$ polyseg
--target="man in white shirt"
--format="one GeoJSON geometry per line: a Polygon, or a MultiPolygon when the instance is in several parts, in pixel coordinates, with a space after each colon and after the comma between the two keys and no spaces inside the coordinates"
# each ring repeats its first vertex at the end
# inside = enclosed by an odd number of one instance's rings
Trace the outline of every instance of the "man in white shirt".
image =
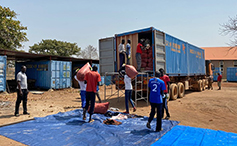
{"type": "Polygon", "coordinates": [[[122,66],[125,62],[125,55],[126,53],[124,43],[125,45],[125,41],[123,38],[122,41],[119,45],[118,47],[119,51],[119,55],[120,65],[120,69],[122,66]]]}
{"type": "Polygon", "coordinates": [[[75,74],[74,78],[76,78],[74,79],[78,81],[80,88],[81,103],[82,108],[85,108],[86,102],[86,88],[87,84],[84,83],[86,82],[78,80],[75,74]]]}
{"type": "Polygon", "coordinates": [[[28,92],[27,85],[28,87],[27,82],[27,77],[25,73],[26,73],[26,66],[22,66],[21,69],[21,70],[17,75],[17,99],[15,107],[15,116],[18,117],[19,115],[19,106],[21,102],[22,99],[23,101],[23,114],[28,115],[30,114],[27,111],[27,98],[28,92]]]}
{"type": "Polygon", "coordinates": [[[127,75],[124,76],[125,90],[125,100],[126,112],[123,113],[129,113],[128,100],[129,100],[133,108],[133,112],[137,111],[136,110],[136,108],[132,99],[132,93],[133,89],[131,81],[131,78],[127,75]]]}

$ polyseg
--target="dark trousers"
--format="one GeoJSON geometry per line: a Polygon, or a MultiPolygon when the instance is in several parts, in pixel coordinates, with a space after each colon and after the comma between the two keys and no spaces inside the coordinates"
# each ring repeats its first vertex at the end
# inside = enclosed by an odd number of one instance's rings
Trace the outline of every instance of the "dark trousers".
{"type": "Polygon", "coordinates": [[[93,92],[86,92],[86,103],[85,110],[87,111],[90,105],[89,115],[90,113],[92,115],[94,111],[95,101],[95,93],[93,92]]]}
{"type": "Polygon", "coordinates": [[[120,65],[120,69],[125,62],[125,54],[123,53],[119,53],[120,65]]]}
{"type": "Polygon", "coordinates": [[[134,109],[135,106],[132,99],[132,90],[125,90],[125,100],[126,112],[130,113],[129,112],[129,108],[128,104],[129,100],[131,104],[134,109]]]}
{"type": "Polygon", "coordinates": [[[15,106],[15,114],[19,114],[19,107],[22,100],[23,100],[23,113],[27,113],[27,97],[28,93],[27,89],[22,89],[22,91],[23,95],[21,97],[19,89],[17,89],[17,98],[15,106]]]}
{"type": "Polygon", "coordinates": [[[97,97],[99,101],[99,103],[101,103],[101,99],[99,93],[99,92],[98,90],[95,94],[97,97]]]}
{"type": "Polygon", "coordinates": [[[155,110],[157,110],[157,120],[156,129],[157,131],[161,130],[162,124],[162,116],[161,118],[162,114],[162,106],[163,108],[162,103],[157,104],[159,103],[150,103],[151,105],[151,111],[150,116],[148,120],[148,121],[150,124],[153,119],[155,114],[155,110]]]}
{"type": "Polygon", "coordinates": [[[167,98],[163,98],[163,102],[162,115],[162,119],[164,116],[164,109],[166,112],[166,116],[169,117],[170,117],[170,115],[168,109],[167,102],[167,98]]]}

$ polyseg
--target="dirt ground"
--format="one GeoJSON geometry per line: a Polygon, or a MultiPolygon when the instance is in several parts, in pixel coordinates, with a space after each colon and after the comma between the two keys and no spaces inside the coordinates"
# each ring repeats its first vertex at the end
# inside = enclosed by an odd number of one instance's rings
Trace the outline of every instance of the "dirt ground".
{"type": "MultiPolygon", "coordinates": [[[[171,101],[168,102],[169,109],[171,116],[170,120],[180,121],[180,125],[192,126],[194,127],[207,128],[215,130],[222,130],[228,132],[232,132],[237,133],[237,83],[226,83],[222,82],[222,90],[217,90],[217,83],[213,83],[214,90],[206,90],[201,92],[197,92],[187,91],[184,98],[171,101]]],[[[22,115],[22,103],[20,106],[20,117],[14,117],[14,109],[16,98],[16,93],[7,94],[0,94],[0,126],[32,119],[35,117],[42,117],[60,112],[64,112],[80,108],[81,104],[80,97],[78,93],[78,89],[69,88],[71,89],[58,90],[54,91],[42,91],[45,93],[41,94],[42,95],[29,93],[28,98],[28,112],[30,112],[30,115],[22,115]]],[[[110,107],[119,108],[121,112],[125,111],[124,95],[118,99],[116,95],[102,102],[110,101],[110,107]]],[[[134,113],[138,115],[149,116],[150,107],[146,102],[141,100],[142,101],[138,101],[137,109],[138,110],[134,113]]],[[[7,138],[3,136],[0,136],[1,145],[23,145],[23,144],[7,138]]],[[[100,92],[101,98],[104,99],[104,87],[100,86],[100,92]]],[[[111,90],[107,90],[107,95],[111,93],[111,90]]],[[[133,113],[131,106],[130,107],[130,113],[133,113]]]]}

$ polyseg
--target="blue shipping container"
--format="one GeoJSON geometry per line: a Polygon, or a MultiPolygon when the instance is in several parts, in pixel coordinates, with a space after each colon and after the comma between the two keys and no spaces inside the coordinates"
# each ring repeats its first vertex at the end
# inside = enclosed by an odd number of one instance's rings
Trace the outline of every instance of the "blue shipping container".
{"type": "Polygon", "coordinates": [[[48,61],[28,62],[17,62],[16,65],[16,75],[21,70],[21,66],[24,65],[28,68],[27,69],[26,74],[28,79],[32,79],[36,80],[35,84],[35,88],[36,87],[47,89],[60,89],[67,88],[71,87],[71,70],[72,72],[71,66],[71,62],[61,61],[56,61],[50,60],[52,61],[48,61]]]}
{"type": "Polygon", "coordinates": [[[213,72],[213,81],[217,81],[218,75],[219,72],[221,75],[221,68],[220,67],[216,67],[214,71],[213,72]]]}
{"type": "Polygon", "coordinates": [[[165,44],[166,54],[166,73],[170,75],[180,74],[183,75],[187,75],[188,73],[188,62],[187,49],[186,42],[180,40],[167,34],[166,35],[165,40],[166,40],[165,44]]]}
{"type": "Polygon", "coordinates": [[[230,81],[237,82],[237,67],[228,67],[227,70],[227,81],[230,81]]]}
{"type": "Polygon", "coordinates": [[[205,53],[203,49],[199,48],[188,43],[187,42],[187,46],[188,62],[187,60],[188,66],[188,74],[189,76],[196,75],[205,75],[205,53]]]}
{"type": "Polygon", "coordinates": [[[7,61],[7,57],[5,56],[0,56],[0,92],[5,91],[6,91],[6,71],[7,61]]]}
{"type": "MultiPolygon", "coordinates": [[[[127,37],[132,37],[128,35],[137,34],[138,34],[138,38],[139,40],[139,35],[143,37],[148,37],[146,38],[152,39],[152,44],[151,44],[153,52],[153,71],[157,71],[161,68],[165,68],[167,74],[171,76],[187,76],[200,75],[204,75],[206,74],[205,69],[205,55],[204,50],[200,48],[190,44],[170,35],[157,29],[153,27],[149,27],[149,28],[142,29],[119,34],[115,35],[116,39],[117,38],[119,37],[123,39],[127,37]]],[[[100,61],[103,62],[103,57],[105,56],[100,56],[100,61]]],[[[115,50],[118,51],[117,47],[115,50]]],[[[113,62],[113,60],[110,61],[113,62]]]]}

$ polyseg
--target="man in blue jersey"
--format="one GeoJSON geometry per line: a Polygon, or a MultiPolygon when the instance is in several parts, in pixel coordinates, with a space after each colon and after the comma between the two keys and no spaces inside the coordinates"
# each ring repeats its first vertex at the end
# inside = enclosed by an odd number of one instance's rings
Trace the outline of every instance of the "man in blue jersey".
{"type": "Polygon", "coordinates": [[[150,97],[149,99],[151,107],[150,117],[149,118],[146,126],[150,129],[151,128],[150,124],[153,119],[155,114],[155,110],[157,110],[157,118],[156,131],[158,131],[158,132],[162,130],[162,110],[163,106],[162,104],[163,102],[164,90],[166,90],[165,83],[160,78],[159,80],[160,74],[161,73],[156,72],[155,75],[155,77],[149,80],[149,85],[148,83],[150,93],[150,97]]]}

